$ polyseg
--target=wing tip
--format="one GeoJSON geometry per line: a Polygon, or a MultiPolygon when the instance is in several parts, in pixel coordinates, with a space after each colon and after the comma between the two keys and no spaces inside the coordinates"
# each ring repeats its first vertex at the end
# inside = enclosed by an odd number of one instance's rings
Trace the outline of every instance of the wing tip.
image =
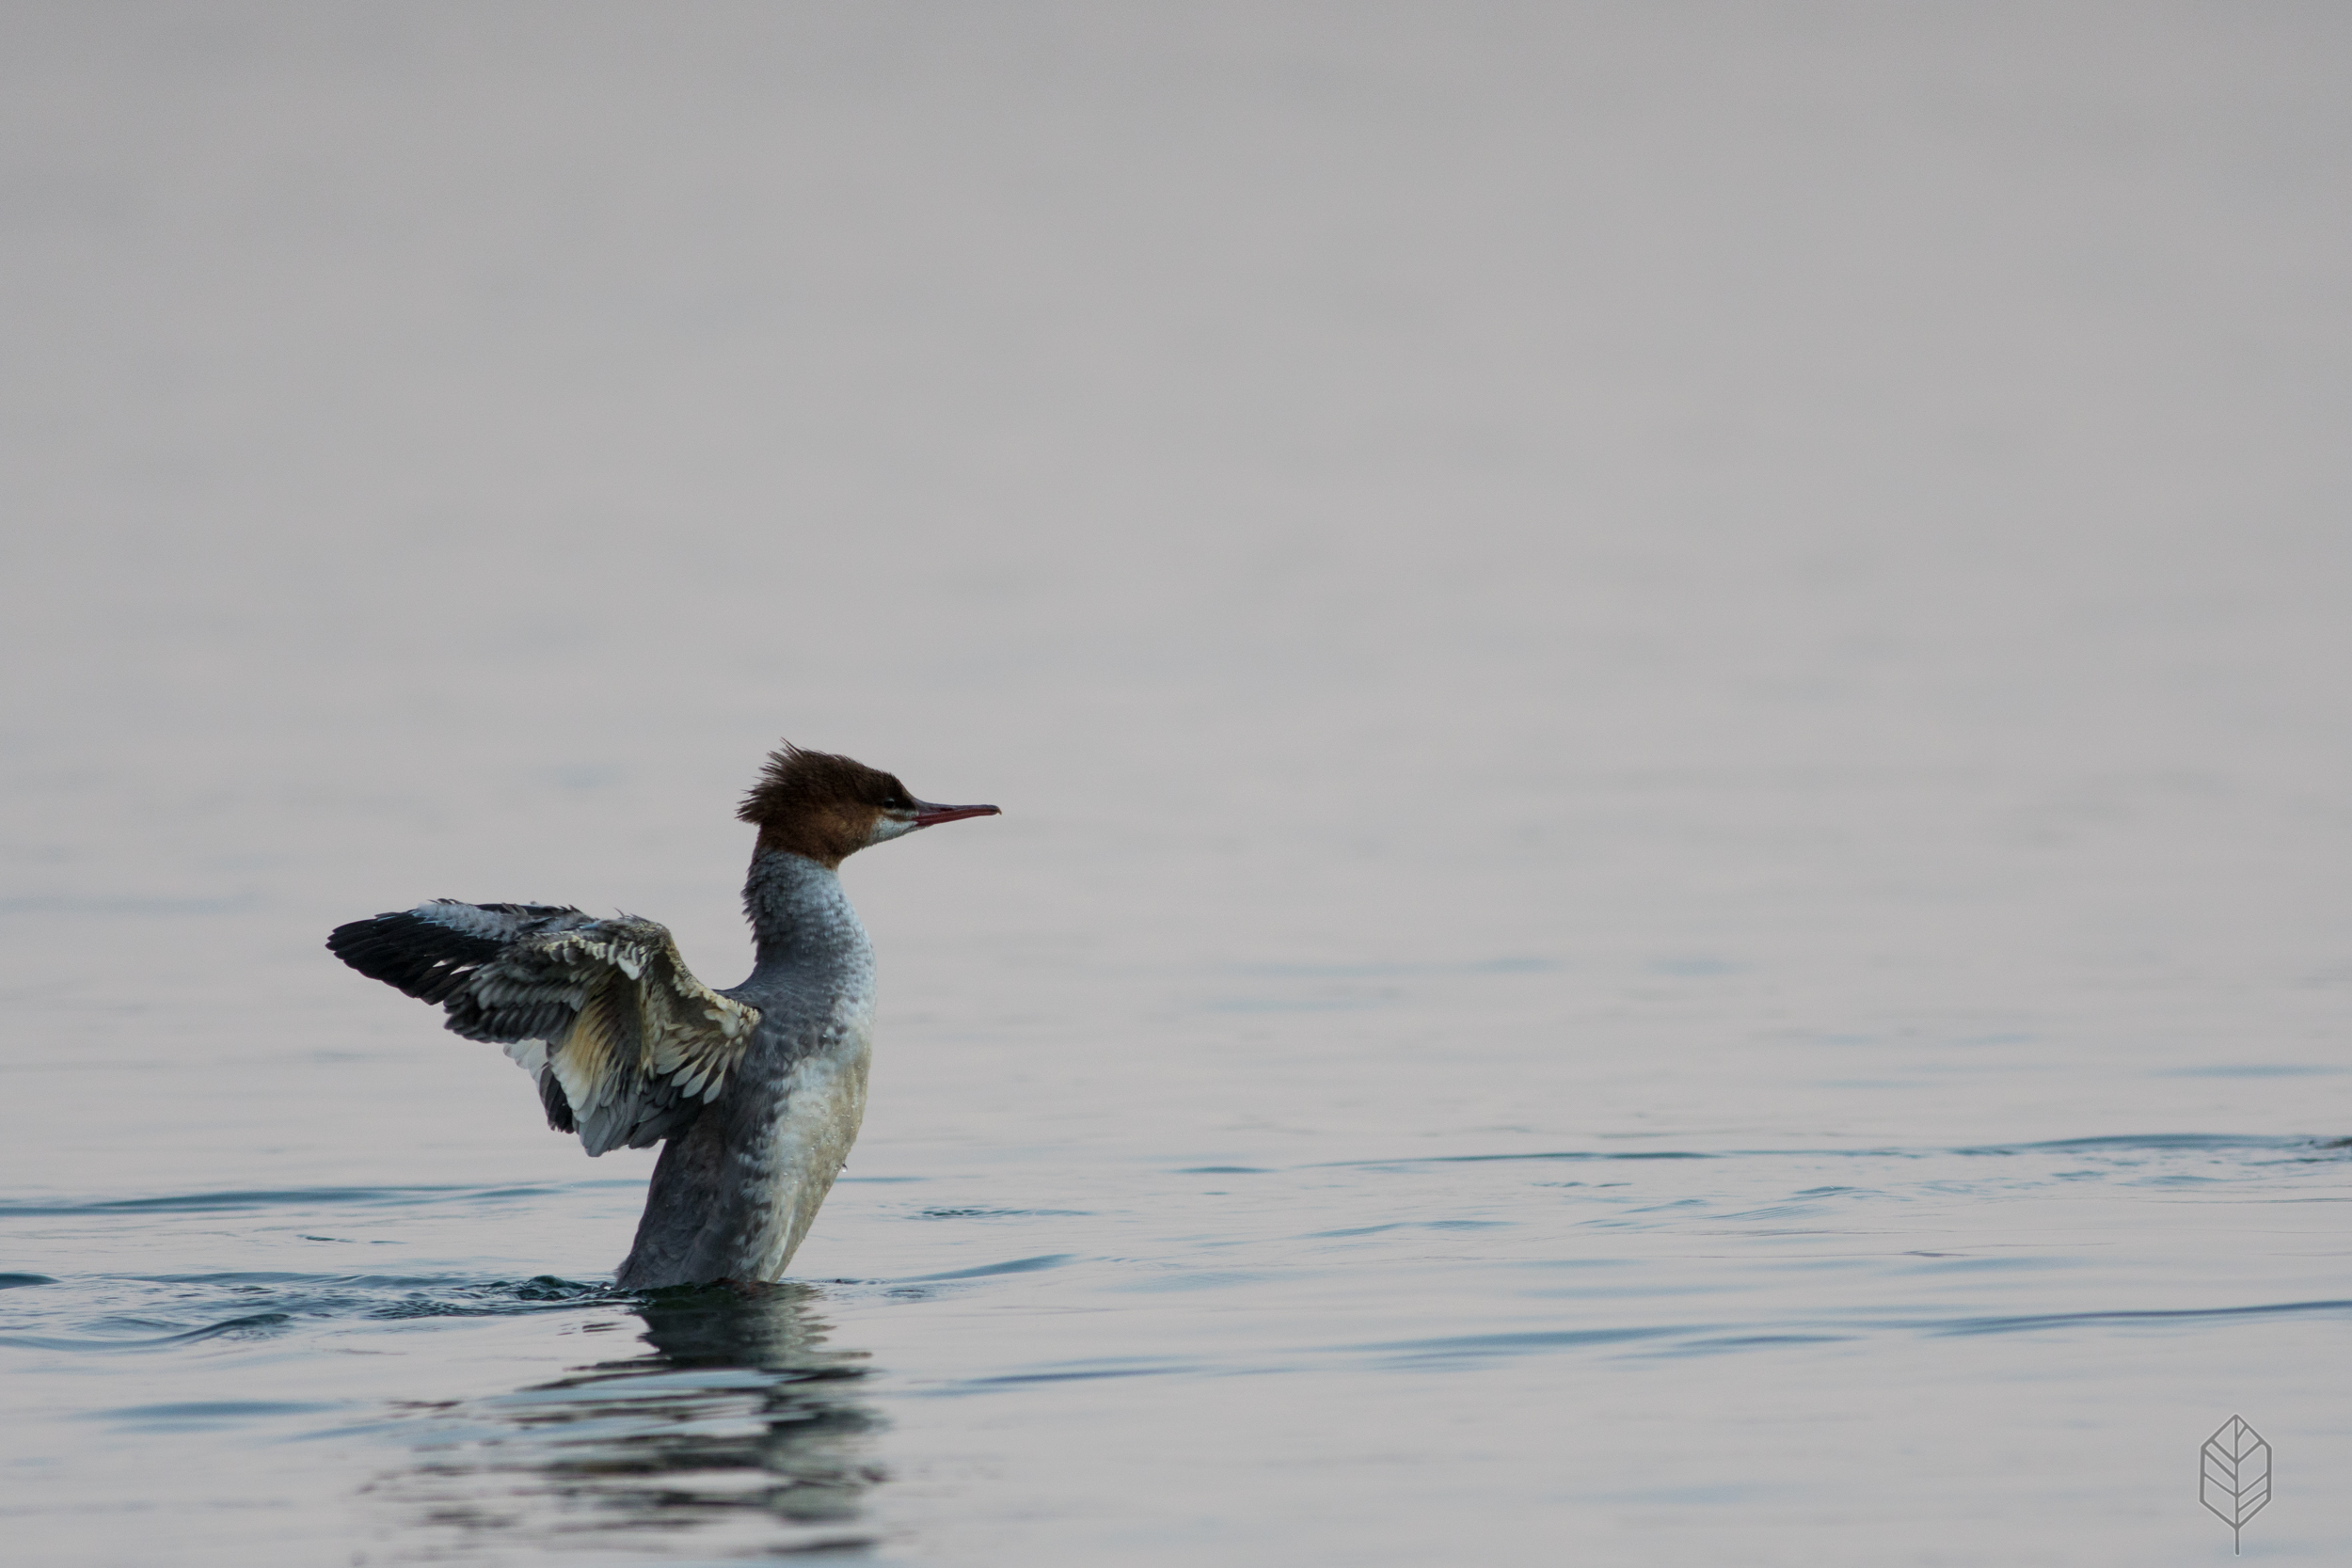
{"type": "Polygon", "coordinates": [[[539,1075],[539,1087],[543,1105],[551,1130],[567,1133],[578,1131],[577,1122],[569,1101],[550,1067],[542,1066],[539,1075]]]}

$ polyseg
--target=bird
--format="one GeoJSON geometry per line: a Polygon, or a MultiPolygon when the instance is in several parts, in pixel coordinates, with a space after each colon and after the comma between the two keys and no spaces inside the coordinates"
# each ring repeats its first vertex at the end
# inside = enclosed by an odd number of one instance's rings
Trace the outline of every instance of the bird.
{"type": "Polygon", "coordinates": [[[534,1080],[549,1127],[578,1135],[588,1155],[662,1145],[632,1247],[614,1277],[627,1290],[780,1281],[846,1160],[865,1115],[875,996],[874,949],[837,873],[855,851],[950,821],[1000,814],[997,805],[945,805],[915,800],[896,776],[843,756],[785,743],[769,756],[737,815],[758,829],[742,898],[755,942],[755,969],[740,985],[716,991],[692,975],[666,927],[630,914],[597,919],[570,905],[434,901],[337,927],[326,945],[356,972],[445,1009],[445,1027],[466,1038],[496,1043],[534,1080]]]}

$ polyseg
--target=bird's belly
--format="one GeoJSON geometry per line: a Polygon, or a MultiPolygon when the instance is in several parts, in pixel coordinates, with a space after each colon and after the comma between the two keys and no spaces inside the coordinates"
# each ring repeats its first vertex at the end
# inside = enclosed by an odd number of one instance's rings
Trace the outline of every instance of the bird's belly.
{"type": "Polygon", "coordinates": [[[773,1127],[770,1147],[769,1223],[763,1227],[766,1243],[752,1274],[760,1280],[779,1280],[810,1228],[859,1132],[865,1108],[870,1052],[861,1031],[843,1050],[813,1055],[795,1065],[785,1080],[786,1093],[773,1127]]]}

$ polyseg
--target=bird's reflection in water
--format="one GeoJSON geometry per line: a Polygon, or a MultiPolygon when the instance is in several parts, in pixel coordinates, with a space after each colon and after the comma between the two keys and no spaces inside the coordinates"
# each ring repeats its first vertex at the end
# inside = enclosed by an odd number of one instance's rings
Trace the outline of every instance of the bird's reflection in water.
{"type": "Polygon", "coordinates": [[[814,1291],[791,1285],[669,1290],[631,1300],[651,1354],[597,1365],[507,1395],[412,1408],[427,1419],[414,1466],[370,1488],[437,1541],[430,1555],[465,1557],[468,1547],[538,1545],[632,1545],[660,1552],[662,1540],[701,1556],[851,1549],[871,1544],[856,1526],[864,1495],[882,1478],[865,1459],[866,1436],[880,1421],[857,1392],[864,1356],[826,1347],[824,1323],[813,1315],[814,1291]]]}

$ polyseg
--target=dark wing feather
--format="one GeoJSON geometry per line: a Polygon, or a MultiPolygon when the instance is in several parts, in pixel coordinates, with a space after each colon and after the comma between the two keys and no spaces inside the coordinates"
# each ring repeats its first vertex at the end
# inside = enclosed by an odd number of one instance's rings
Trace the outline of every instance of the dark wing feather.
{"type": "Polygon", "coordinates": [[[470,1038],[497,1042],[536,1080],[551,1127],[578,1133],[592,1156],[616,1147],[645,1147],[684,1129],[721,1089],[747,1046],[759,1012],[710,990],[689,973],[667,928],[628,915],[601,921],[570,907],[438,901],[337,927],[326,945],[351,968],[446,1009],[448,1029],[470,1038]]]}

